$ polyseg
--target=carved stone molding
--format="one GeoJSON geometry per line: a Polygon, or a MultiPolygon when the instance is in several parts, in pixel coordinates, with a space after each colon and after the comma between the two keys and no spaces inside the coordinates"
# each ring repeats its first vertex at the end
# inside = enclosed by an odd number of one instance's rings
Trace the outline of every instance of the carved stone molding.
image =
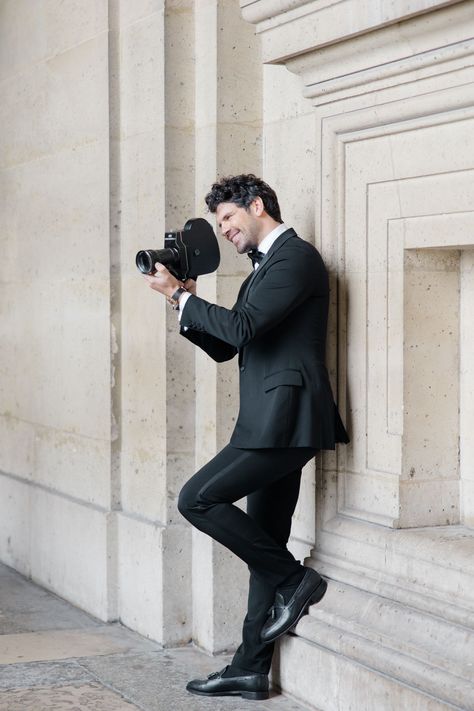
{"type": "Polygon", "coordinates": [[[461,3],[455,7],[445,9],[402,23],[383,28],[378,31],[351,38],[342,43],[315,50],[285,61],[286,68],[302,77],[304,87],[304,96],[311,99],[315,106],[366,95],[384,88],[412,83],[430,77],[450,73],[472,64],[474,24],[474,6],[470,3],[461,3]]]}
{"type": "Polygon", "coordinates": [[[392,25],[439,8],[458,3],[462,0],[392,0],[388,2],[374,2],[374,0],[240,0],[241,10],[244,19],[256,25],[256,31],[262,35],[263,62],[281,62],[291,57],[387,26],[392,25]]]}
{"type": "MultiPolygon", "coordinates": [[[[471,212],[474,207],[469,175],[471,160],[463,147],[472,129],[472,91],[462,85],[426,96],[323,118],[321,131],[322,177],[317,200],[322,207],[320,229],[323,253],[336,270],[348,296],[339,303],[339,401],[343,411],[346,391],[351,402],[352,446],[339,456],[338,512],[390,526],[407,525],[403,502],[416,500],[417,524],[424,525],[456,520],[458,504],[445,515],[441,503],[458,498],[456,475],[438,486],[455,489],[430,493],[434,506],[421,521],[422,506],[429,503],[405,470],[402,452],[404,394],[403,321],[403,287],[396,289],[403,249],[426,248],[455,248],[473,246],[472,233],[457,234],[455,246],[450,240],[459,220],[458,212],[471,212]],[[433,229],[418,246],[408,238],[408,221],[438,214],[453,215],[453,223],[442,233],[433,229]],[[397,225],[404,220],[405,229],[401,239],[396,243],[397,225]],[[411,497],[404,497],[403,489],[412,488],[411,497]],[[431,518],[438,503],[438,520],[431,518]],[[440,142],[447,148],[438,150],[440,142]]],[[[324,518],[337,513],[330,507],[324,518]]],[[[411,517],[408,525],[416,525],[411,517]]]]}

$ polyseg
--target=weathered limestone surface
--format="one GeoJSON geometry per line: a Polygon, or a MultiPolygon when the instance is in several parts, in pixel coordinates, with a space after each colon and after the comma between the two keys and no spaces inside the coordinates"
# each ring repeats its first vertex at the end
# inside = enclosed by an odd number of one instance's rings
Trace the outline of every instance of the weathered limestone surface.
{"type": "Polygon", "coordinates": [[[0,153],[0,208],[2,213],[0,285],[2,314],[0,408],[1,554],[2,559],[100,616],[107,616],[107,516],[110,498],[110,282],[109,258],[108,115],[107,2],[93,3],[85,14],[80,3],[32,3],[21,1],[1,3],[0,118],[2,125],[0,153]]]}

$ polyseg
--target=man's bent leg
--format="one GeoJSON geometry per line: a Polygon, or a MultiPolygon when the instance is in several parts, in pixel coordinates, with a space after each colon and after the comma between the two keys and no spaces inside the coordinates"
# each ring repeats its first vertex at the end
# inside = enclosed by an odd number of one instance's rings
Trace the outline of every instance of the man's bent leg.
{"type": "Polygon", "coordinates": [[[278,482],[290,472],[300,469],[316,452],[308,448],[252,450],[242,450],[227,446],[186,483],[181,492],[178,505],[180,512],[197,528],[206,533],[232,551],[271,586],[277,587],[287,578],[298,572],[301,566],[285,546],[277,542],[265,529],[233,503],[247,495],[278,482]]]}

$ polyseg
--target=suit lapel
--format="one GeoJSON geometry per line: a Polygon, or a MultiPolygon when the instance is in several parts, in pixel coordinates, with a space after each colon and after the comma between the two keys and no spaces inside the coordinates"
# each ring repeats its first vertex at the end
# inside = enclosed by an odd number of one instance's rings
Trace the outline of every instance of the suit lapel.
{"type": "Polygon", "coordinates": [[[244,295],[248,285],[254,274],[252,271],[246,278],[240,287],[236,302],[236,305],[241,301],[244,295]]]}
{"type": "Polygon", "coordinates": [[[296,233],[291,227],[277,238],[266,255],[265,256],[260,263],[259,267],[252,273],[249,276],[242,285],[239,295],[239,299],[247,299],[250,292],[253,287],[265,271],[261,269],[270,262],[281,247],[289,238],[296,236],[296,233]]]}

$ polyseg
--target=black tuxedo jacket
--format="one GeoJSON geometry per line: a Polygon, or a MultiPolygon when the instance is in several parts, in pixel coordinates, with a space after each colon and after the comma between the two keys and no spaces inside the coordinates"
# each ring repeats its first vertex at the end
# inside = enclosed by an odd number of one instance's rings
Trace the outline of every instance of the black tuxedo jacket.
{"type": "Polygon", "coordinates": [[[230,443],[239,448],[313,447],[319,449],[335,449],[335,442],[348,442],[348,437],[334,402],[325,362],[325,354],[329,291],[327,272],[319,252],[309,243],[299,238],[292,228],[278,237],[256,271],[252,272],[242,285],[235,305],[230,310],[210,303],[193,295],[188,298],[181,317],[181,333],[218,362],[229,360],[238,353],[240,373],[240,411],[230,443]]]}

